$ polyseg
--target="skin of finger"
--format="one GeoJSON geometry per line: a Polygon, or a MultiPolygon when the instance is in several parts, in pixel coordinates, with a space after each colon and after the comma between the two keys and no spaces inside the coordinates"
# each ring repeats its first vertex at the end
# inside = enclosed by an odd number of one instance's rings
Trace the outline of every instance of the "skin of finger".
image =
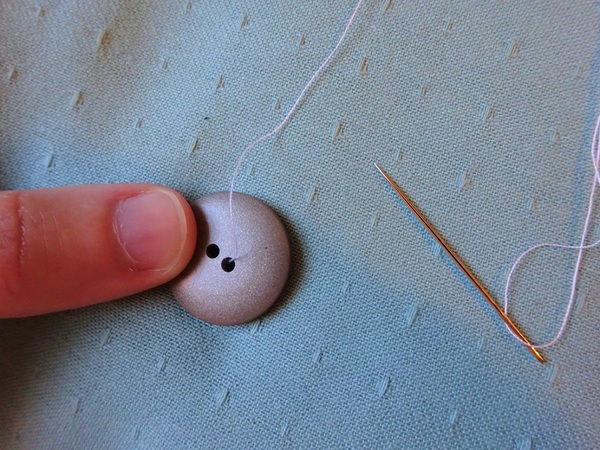
{"type": "Polygon", "coordinates": [[[87,185],[23,191],[0,192],[0,317],[19,317],[46,313],[89,305],[133,294],[169,281],[182,271],[192,256],[196,241],[195,219],[187,201],[180,194],[166,188],[149,184],[115,184],[111,185],[87,185]],[[129,198],[158,189],[171,192],[183,205],[186,225],[180,257],[166,270],[136,270],[121,248],[114,230],[114,216],[119,204],[129,198]]]}

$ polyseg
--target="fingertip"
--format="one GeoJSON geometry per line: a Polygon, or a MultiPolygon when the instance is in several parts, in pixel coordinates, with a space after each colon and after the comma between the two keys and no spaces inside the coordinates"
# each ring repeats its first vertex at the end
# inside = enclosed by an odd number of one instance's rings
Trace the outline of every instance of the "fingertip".
{"type": "Polygon", "coordinates": [[[167,282],[177,276],[188,264],[195,250],[197,235],[195,218],[189,203],[176,191],[162,186],[147,184],[115,184],[111,185],[88,185],[2,193],[0,205],[0,247],[13,250],[0,252],[0,317],[19,317],[85,306],[135,294],[167,282]]]}
{"type": "Polygon", "coordinates": [[[164,282],[169,281],[176,276],[187,266],[191,259],[195,250],[197,238],[197,227],[193,211],[187,200],[178,192],[169,188],[160,187],[159,192],[164,195],[170,200],[164,200],[163,205],[164,210],[168,215],[170,208],[173,208],[171,219],[174,223],[170,224],[167,222],[159,232],[159,236],[166,236],[172,230],[174,242],[170,259],[164,263],[162,270],[165,277],[164,282]]]}
{"type": "Polygon", "coordinates": [[[115,232],[126,257],[131,263],[131,269],[135,271],[146,271],[153,272],[158,278],[155,284],[161,284],[169,281],[183,271],[190,261],[196,248],[197,234],[197,227],[194,213],[189,203],[181,194],[174,190],[166,187],[153,185],[153,187],[138,195],[122,200],[117,207],[115,215],[115,232]]]}

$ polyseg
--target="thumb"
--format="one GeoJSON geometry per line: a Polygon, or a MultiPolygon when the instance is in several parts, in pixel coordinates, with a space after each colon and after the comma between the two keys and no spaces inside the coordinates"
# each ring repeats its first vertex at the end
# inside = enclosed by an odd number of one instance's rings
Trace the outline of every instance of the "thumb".
{"type": "Polygon", "coordinates": [[[0,318],[34,315],[84,306],[125,296],[159,285],[173,278],[186,266],[194,251],[196,239],[196,227],[193,214],[187,202],[176,192],[160,186],[145,184],[117,184],[113,185],[88,185],[24,191],[12,191],[0,192],[0,318]]]}

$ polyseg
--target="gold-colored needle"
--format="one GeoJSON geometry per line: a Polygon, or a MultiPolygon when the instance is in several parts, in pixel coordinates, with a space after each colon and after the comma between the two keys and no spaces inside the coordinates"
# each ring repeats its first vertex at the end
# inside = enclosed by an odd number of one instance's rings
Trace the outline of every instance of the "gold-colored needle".
{"type": "Polygon", "coordinates": [[[529,341],[506,314],[498,305],[493,298],[467,267],[459,258],[436,231],[428,222],[412,203],[408,197],[403,193],[399,187],[376,163],[375,166],[394,190],[415,215],[422,224],[437,241],[483,296],[494,309],[511,331],[521,338],[527,344],[526,346],[539,362],[543,363],[546,361],[536,348],[532,347],[529,341]]]}

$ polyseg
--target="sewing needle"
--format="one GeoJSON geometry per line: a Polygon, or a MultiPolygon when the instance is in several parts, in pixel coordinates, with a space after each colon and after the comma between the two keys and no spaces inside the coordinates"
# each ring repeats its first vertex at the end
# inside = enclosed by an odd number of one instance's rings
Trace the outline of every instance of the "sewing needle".
{"type": "Polygon", "coordinates": [[[437,241],[477,289],[493,308],[509,329],[522,339],[528,349],[540,363],[545,363],[544,357],[540,354],[536,348],[532,347],[529,341],[496,302],[483,286],[449,246],[428,222],[399,187],[383,170],[380,166],[374,163],[375,166],[385,179],[418,219],[421,223],[437,241]]]}

